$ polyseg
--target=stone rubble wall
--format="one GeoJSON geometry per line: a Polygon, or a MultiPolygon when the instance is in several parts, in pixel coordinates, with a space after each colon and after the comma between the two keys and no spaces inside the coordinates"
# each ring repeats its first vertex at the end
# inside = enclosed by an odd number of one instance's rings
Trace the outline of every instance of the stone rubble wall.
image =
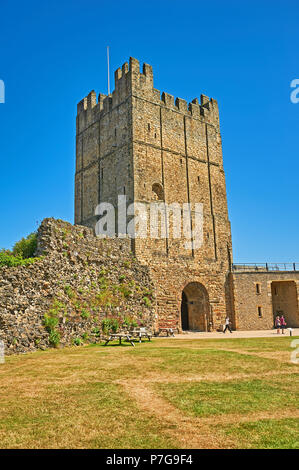
{"type": "Polygon", "coordinates": [[[44,325],[44,315],[54,309],[60,321],[57,327],[61,337],[60,346],[72,345],[78,339],[84,342],[97,342],[100,338],[98,330],[104,317],[126,316],[136,320],[140,324],[154,329],[156,303],[153,284],[147,267],[140,264],[134,257],[131,251],[131,243],[129,239],[100,239],[95,237],[91,229],[80,226],[75,226],[63,221],[45,218],[38,231],[38,241],[37,254],[40,258],[33,265],[8,268],[0,268],[0,340],[4,341],[6,354],[27,352],[50,347],[49,334],[44,325]]]}

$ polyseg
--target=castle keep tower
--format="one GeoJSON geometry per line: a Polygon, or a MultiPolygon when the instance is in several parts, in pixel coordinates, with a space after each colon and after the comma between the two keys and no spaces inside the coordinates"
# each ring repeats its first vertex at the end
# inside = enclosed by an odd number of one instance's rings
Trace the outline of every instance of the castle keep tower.
{"type": "Polygon", "coordinates": [[[100,93],[98,101],[94,90],[78,104],[76,152],[75,205],[75,223],[95,227],[98,218],[95,214],[96,205],[107,201],[117,207],[118,195],[126,195],[128,204],[134,202],[165,204],[191,203],[191,228],[195,223],[194,203],[201,203],[203,208],[203,244],[199,248],[192,245],[186,249],[185,239],[174,238],[170,229],[167,238],[135,238],[133,245],[136,257],[148,265],[156,284],[157,304],[157,325],[198,330],[216,329],[222,322],[226,314],[233,311],[231,290],[228,279],[231,261],[231,235],[227,207],[226,190],[217,102],[203,95],[189,104],[184,100],[154,89],[152,66],[144,64],[142,74],[137,59],[131,59],[115,72],[115,89],[109,97],[100,93]]]}

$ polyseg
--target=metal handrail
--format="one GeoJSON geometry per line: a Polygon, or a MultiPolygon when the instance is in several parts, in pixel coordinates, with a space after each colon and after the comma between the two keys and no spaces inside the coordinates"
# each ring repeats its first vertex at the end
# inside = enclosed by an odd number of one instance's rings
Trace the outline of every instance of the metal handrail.
{"type": "Polygon", "coordinates": [[[232,266],[232,272],[241,271],[291,271],[298,272],[299,270],[299,263],[238,263],[234,263],[232,266]]]}

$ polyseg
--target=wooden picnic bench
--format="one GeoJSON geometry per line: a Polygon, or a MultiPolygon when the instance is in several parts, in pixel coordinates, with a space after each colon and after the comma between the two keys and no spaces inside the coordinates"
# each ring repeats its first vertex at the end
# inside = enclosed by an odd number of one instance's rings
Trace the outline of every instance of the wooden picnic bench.
{"type": "Polygon", "coordinates": [[[135,345],[131,338],[131,335],[127,333],[118,333],[114,334],[111,334],[107,340],[106,341],[104,345],[105,347],[111,341],[119,339],[119,344],[121,344],[123,338],[126,341],[130,342],[130,343],[134,348],[135,346],[135,345]]]}
{"type": "Polygon", "coordinates": [[[142,337],[147,337],[150,342],[152,337],[151,333],[148,332],[146,328],[142,327],[140,328],[135,328],[131,331],[131,335],[139,338],[139,343],[143,342],[142,341],[142,337]]]}
{"type": "Polygon", "coordinates": [[[170,335],[174,337],[175,336],[174,333],[173,328],[168,328],[164,327],[166,328],[159,328],[158,334],[159,336],[161,332],[166,332],[167,336],[171,336],[170,335]]]}

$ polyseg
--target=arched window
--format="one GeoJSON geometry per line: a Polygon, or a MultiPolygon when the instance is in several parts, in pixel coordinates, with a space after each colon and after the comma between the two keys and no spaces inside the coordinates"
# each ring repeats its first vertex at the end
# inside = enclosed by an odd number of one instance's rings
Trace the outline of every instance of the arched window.
{"type": "Polygon", "coordinates": [[[158,183],[154,183],[152,186],[152,198],[155,200],[164,200],[164,194],[162,185],[158,183]]]}

